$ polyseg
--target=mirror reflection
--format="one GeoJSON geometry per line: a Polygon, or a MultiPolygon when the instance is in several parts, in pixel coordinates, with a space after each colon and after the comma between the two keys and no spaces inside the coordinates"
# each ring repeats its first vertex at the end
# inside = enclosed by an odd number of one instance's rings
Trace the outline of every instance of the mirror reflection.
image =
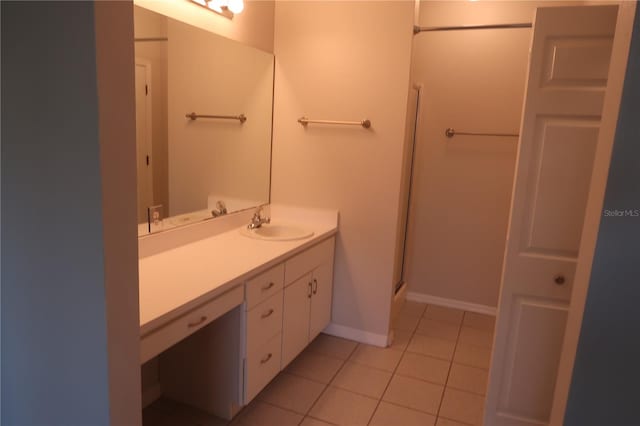
{"type": "Polygon", "coordinates": [[[137,169],[138,219],[140,235],[212,218],[267,203],[269,199],[273,80],[273,55],[134,5],[137,169]]]}

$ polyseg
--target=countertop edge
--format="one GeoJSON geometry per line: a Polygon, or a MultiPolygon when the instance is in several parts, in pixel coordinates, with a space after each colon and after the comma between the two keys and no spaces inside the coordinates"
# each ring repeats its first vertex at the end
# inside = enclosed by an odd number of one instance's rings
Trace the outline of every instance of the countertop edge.
{"type": "Polygon", "coordinates": [[[207,303],[237,286],[243,285],[246,280],[260,273],[265,271],[286,259],[303,251],[337,234],[338,230],[337,225],[327,231],[318,234],[314,234],[309,240],[283,253],[272,258],[268,261],[260,264],[240,275],[224,283],[217,285],[212,285],[212,290],[181,305],[176,308],[140,325],[140,336],[143,337],[149,334],[198,307],[207,303]]]}

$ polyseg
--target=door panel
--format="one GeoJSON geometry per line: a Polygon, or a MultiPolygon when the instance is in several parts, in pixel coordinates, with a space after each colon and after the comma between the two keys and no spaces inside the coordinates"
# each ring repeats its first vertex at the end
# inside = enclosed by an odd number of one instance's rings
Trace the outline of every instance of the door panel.
{"type": "Polygon", "coordinates": [[[332,295],[333,266],[331,262],[326,262],[313,271],[313,296],[311,300],[311,311],[309,329],[309,340],[313,340],[329,323],[331,319],[332,295]]]}
{"type": "Polygon", "coordinates": [[[566,303],[551,303],[533,298],[521,297],[515,300],[513,310],[513,318],[517,332],[509,342],[507,349],[507,364],[512,366],[506,373],[502,390],[500,411],[521,417],[534,419],[544,422],[549,418],[555,382],[546,379],[551,376],[555,376],[560,356],[568,308],[566,303]]]}
{"type": "Polygon", "coordinates": [[[617,13],[617,6],[538,8],[535,20],[513,193],[507,244],[504,263],[496,331],[484,420],[486,426],[524,426],[548,424],[570,297],[596,148],[617,13]]]}
{"type": "Polygon", "coordinates": [[[282,348],[282,368],[286,367],[307,345],[309,341],[309,321],[311,301],[311,285],[312,277],[310,273],[295,281],[284,289],[283,325],[282,348]]]}
{"type": "Polygon", "coordinates": [[[578,250],[583,222],[598,134],[599,121],[542,117],[536,125],[536,134],[533,140],[536,165],[531,174],[530,180],[532,189],[527,196],[527,209],[530,213],[528,223],[523,227],[528,234],[525,251],[555,255],[577,257],[578,250]]]}
{"type": "Polygon", "coordinates": [[[543,86],[588,86],[605,88],[609,69],[609,60],[613,43],[613,37],[589,38],[579,37],[550,38],[545,48],[544,81],[543,86]]]}

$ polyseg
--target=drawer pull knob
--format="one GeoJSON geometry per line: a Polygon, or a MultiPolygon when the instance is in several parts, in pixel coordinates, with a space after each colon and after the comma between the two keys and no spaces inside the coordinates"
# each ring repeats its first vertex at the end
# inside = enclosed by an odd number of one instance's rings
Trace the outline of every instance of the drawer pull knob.
{"type": "Polygon", "coordinates": [[[266,363],[272,358],[273,354],[271,353],[269,353],[269,354],[260,360],[261,364],[265,364],[266,363]]]}
{"type": "Polygon", "coordinates": [[[200,319],[194,322],[188,323],[188,327],[191,328],[198,326],[205,322],[207,320],[207,316],[201,316],[200,319]]]}
{"type": "Polygon", "coordinates": [[[269,283],[261,288],[263,289],[261,290],[266,291],[274,287],[275,283],[273,282],[269,282],[269,283]]]}
{"type": "Polygon", "coordinates": [[[313,281],[313,293],[314,295],[317,294],[318,287],[318,283],[317,279],[314,278],[313,281]]]}
{"type": "Polygon", "coordinates": [[[268,309],[270,310],[266,312],[261,315],[262,320],[263,319],[267,318],[273,314],[274,313],[274,309],[268,309]]]}
{"type": "Polygon", "coordinates": [[[563,275],[559,275],[554,278],[554,282],[558,285],[563,285],[565,282],[565,277],[563,275]]]}

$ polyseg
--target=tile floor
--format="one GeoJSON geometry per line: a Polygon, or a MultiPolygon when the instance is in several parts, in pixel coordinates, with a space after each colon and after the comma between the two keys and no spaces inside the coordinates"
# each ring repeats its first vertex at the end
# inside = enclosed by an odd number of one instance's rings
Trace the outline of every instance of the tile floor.
{"type": "MultiPolygon", "coordinates": [[[[231,426],[284,426],[291,425],[314,426],[332,425],[413,426],[451,426],[480,425],[493,335],[494,317],[408,301],[396,320],[395,341],[390,348],[380,348],[322,334],[282,372],[231,422],[231,426]]],[[[143,411],[144,426],[219,426],[227,423],[207,414],[162,398],[143,411]]]]}

